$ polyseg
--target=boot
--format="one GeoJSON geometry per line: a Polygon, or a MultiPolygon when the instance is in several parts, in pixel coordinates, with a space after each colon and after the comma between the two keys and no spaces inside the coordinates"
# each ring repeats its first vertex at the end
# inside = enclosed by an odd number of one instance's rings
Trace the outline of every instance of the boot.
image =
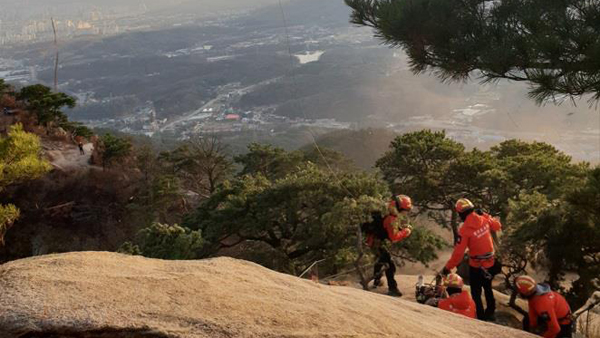
{"type": "Polygon", "coordinates": [[[394,297],[402,297],[403,294],[401,293],[399,289],[395,288],[396,289],[391,289],[388,291],[388,295],[394,297]]]}
{"type": "Polygon", "coordinates": [[[376,289],[381,286],[381,278],[377,278],[373,279],[373,289],[376,289]]]}
{"type": "Polygon", "coordinates": [[[484,313],[484,320],[490,322],[494,322],[496,321],[495,312],[495,308],[487,308],[484,313]]]}
{"type": "Polygon", "coordinates": [[[491,313],[493,314],[486,314],[485,318],[483,319],[486,321],[491,322],[495,322],[496,320],[495,314],[491,313]]]}

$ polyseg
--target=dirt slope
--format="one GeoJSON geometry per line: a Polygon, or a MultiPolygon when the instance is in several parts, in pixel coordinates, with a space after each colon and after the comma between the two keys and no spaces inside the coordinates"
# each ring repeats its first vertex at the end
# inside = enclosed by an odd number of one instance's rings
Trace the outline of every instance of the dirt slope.
{"type": "Polygon", "coordinates": [[[85,155],[80,154],[80,151],[78,147],[72,144],[63,144],[46,142],[45,147],[46,152],[51,161],[51,164],[56,168],[63,171],[70,170],[89,168],[90,157],[93,150],[93,143],[86,143],[84,146],[85,155]]]}
{"type": "Polygon", "coordinates": [[[326,286],[271,271],[252,263],[226,258],[197,261],[162,261],[109,253],[90,252],[45,256],[7,263],[0,268],[0,337],[79,337],[84,338],[165,337],[391,337],[463,338],[482,337],[524,338],[533,336],[516,330],[472,320],[439,310],[399,299],[346,287],[326,286]]]}

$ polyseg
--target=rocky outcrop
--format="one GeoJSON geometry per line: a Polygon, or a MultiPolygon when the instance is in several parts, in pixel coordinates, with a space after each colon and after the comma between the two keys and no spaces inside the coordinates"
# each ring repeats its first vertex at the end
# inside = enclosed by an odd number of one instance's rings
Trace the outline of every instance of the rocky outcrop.
{"type": "Polygon", "coordinates": [[[114,338],[213,337],[390,337],[465,338],[482,337],[524,338],[533,336],[513,329],[473,320],[404,300],[341,286],[328,286],[274,272],[249,262],[223,258],[195,261],[165,261],[108,253],[87,252],[45,256],[7,263],[0,268],[0,337],[73,338],[114,338]]]}
{"type": "Polygon", "coordinates": [[[577,325],[578,331],[584,334],[589,337],[600,337],[600,291],[596,291],[585,304],[573,314],[578,317],[577,325]]]}

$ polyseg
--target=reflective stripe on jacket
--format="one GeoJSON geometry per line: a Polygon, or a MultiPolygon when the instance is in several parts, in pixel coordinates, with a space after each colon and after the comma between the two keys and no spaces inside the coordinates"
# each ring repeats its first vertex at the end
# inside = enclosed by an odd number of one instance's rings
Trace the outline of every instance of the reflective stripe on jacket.
{"type": "Polygon", "coordinates": [[[498,220],[485,213],[481,215],[475,212],[471,212],[467,217],[464,223],[460,228],[457,240],[452,256],[446,265],[447,270],[451,270],[460,264],[468,247],[470,257],[469,262],[470,266],[478,268],[480,267],[489,268],[494,265],[494,260],[493,256],[494,250],[493,240],[491,232],[496,232],[502,229],[502,225],[498,220]],[[477,256],[488,256],[491,258],[478,259],[477,256]]]}

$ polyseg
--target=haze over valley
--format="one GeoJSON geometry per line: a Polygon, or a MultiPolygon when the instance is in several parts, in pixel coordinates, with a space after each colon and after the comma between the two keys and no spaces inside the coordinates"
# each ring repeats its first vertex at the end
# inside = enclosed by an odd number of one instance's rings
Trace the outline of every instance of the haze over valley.
{"type": "Polygon", "coordinates": [[[0,338],[47,337],[62,338],[401,337],[453,338],[600,337],[600,1],[496,0],[462,1],[440,0],[0,0],[0,327],[0,338]]]}
{"type": "Polygon", "coordinates": [[[249,141],[268,140],[283,134],[303,135],[285,146],[298,147],[312,138],[307,131],[317,136],[330,131],[374,127],[399,132],[426,128],[446,130],[450,136],[469,146],[483,148],[510,138],[547,141],[578,159],[596,162],[600,160],[600,124],[598,111],[585,101],[537,106],[528,98],[526,85],[502,81],[497,84],[481,85],[476,81],[462,84],[443,84],[431,75],[412,75],[402,50],[382,46],[369,29],[354,27],[348,23],[349,9],[339,0],[303,0],[283,2],[283,14],[275,1],[213,1],[199,3],[192,1],[140,1],[128,3],[105,1],[93,2],[45,1],[43,6],[30,6],[37,1],[30,0],[11,5],[5,13],[14,13],[12,22],[2,13],[2,28],[36,20],[40,33],[0,35],[5,44],[0,49],[0,76],[15,84],[23,85],[41,82],[51,86],[54,80],[55,48],[52,41],[50,17],[54,15],[59,24],[59,90],[78,97],[78,107],[69,113],[71,117],[93,127],[171,139],[185,139],[196,134],[217,133],[249,141]],[[26,8],[38,8],[29,13],[26,8]]]}

